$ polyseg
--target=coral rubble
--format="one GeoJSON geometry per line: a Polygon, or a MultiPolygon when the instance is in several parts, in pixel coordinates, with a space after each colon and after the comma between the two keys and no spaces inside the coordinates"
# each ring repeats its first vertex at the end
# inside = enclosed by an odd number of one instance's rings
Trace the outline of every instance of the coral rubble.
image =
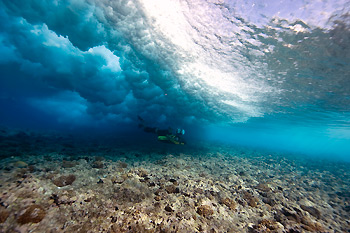
{"type": "Polygon", "coordinates": [[[0,232],[47,232],[47,228],[54,232],[248,232],[346,232],[350,230],[349,211],[350,174],[346,164],[323,162],[314,163],[303,158],[295,158],[277,154],[264,154],[244,148],[202,144],[201,148],[188,146],[180,151],[167,147],[157,150],[156,147],[133,148],[112,146],[98,149],[95,144],[90,149],[68,141],[58,152],[55,144],[52,152],[45,148],[28,154],[23,153],[10,157],[4,157],[0,162],[0,232]]]}

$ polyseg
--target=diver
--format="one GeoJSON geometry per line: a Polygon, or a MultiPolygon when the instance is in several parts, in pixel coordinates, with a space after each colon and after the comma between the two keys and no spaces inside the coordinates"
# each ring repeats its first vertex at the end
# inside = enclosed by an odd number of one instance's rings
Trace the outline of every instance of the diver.
{"type": "Polygon", "coordinates": [[[185,130],[183,129],[176,129],[175,133],[173,133],[173,129],[169,127],[168,129],[158,129],[157,127],[153,127],[145,126],[144,120],[139,116],[138,115],[138,119],[140,122],[138,126],[144,130],[144,132],[150,133],[157,134],[157,140],[161,142],[179,145],[183,145],[186,143],[185,142],[182,137],[185,133],[185,130]]]}

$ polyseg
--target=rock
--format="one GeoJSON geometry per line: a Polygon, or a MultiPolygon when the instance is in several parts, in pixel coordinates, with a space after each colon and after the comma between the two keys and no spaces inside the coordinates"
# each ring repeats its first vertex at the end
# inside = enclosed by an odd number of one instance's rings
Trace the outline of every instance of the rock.
{"type": "MultiPolygon", "coordinates": [[[[53,202],[54,203],[58,206],[63,205],[70,205],[75,202],[75,200],[71,200],[66,196],[61,197],[61,200],[60,198],[57,194],[53,194],[50,196],[50,200],[51,198],[53,202]]],[[[89,202],[92,200],[88,198],[89,199],[84,200],[85,202],[89,202]]]]}
{"type": "Polygon", "coordinates": [[[276,205],[277,203],[277,202],[273,197],[269,196],[267,197],[265,199],[265,197],[262,199],[264,203],[265,203],[271,206],[272,207],[276,205]]]}
{"type": "Polygon", "coordinates": [[[15,166],[13,167],[21,168],[25,168],[29,165],[25,162],[23,161],[16,161],[13,165],[15,166]]]}
{"type": "Polygon", "coordinates": [[[140,186],[139,188],[135,188],[131,187],[130,188],[122,187],[116,187],[114,191],[114,198],[115,198],[120,202],[138,203],[143,201],[146,198],[150,196],[150,193],[147,193],[145,189],[145,188],[140,186]]]}
{"type": "Polygon", "coordinates": [[[237,205],[232,199],[228,198],[225,198],[221,200],[221,204],[222,204],[226,205],[229,209],[234,210],[235,210],[237,205]]]}
{"type": "Polygon", "coordinates": [[[140,156],[141,158],[142,154],[138,153],[133,154],[135,155],[135,157],[139,158],[140,156]]]}
{"type": "Polygon", "coordinates": [[[257,189],[264,192],[270,192],[271,190],[271,189],[267,184],[263,183],[258,183],[260,184],[256,186],[256,190],[257,189]]]}
{"type": "Polygon", "coordinates": [[[137,173],[140,177],[147,177],[148,175],[148,173],[145,169],[141,168],[140,168],[137,173]]]}
{"type": "Polygon", "coordinates": [[[324,228],[323,227],[320,223],[316,222],[314,222],[309,218],[305,216],[304,215],[301,219],[301,223],[305,225],[301,225],[302,227],[303,228],[308,231],[315,232],[324,232],[324,228]]]}
{"type": "Polygon", "coordinates": [[[202,216],[207,217],[213,214],[214,212],[211,208],[210,206],[206,205],[202,205],[197,208],[197,213],[202,216]]]}
{"type": "Polygon", "coordinates": [[[153,182],[151,182],[147,185],[150,187],[155,187],[155,183],[153,182]]]}
{"type": "Polygon", "coordinates": [[[73,174],[66,176],[61,176],[54,180],[53,181],[53,182],[56,186],[61,187],[65,186],[70,185],[74,182],[76,178],[75,175],[71,175],[73,174]]]}
{"type": "Polygon", "coordinates": [[[111,216],[111,222],[114,223],[116,222],[118,218],[114,216],[111,216]]]}
{"type": "Polygon", "coordinates": [[[165,189],[167,192],[167,193],[171,194],[172,193],[179,193],[180,192],[179,188],[174,185],[168,185],[170,186],[166,186],[165,189]]]}
{"type": "Polygon", "coordinates": [[[21,224],[32,223],[37,223],[41,221],[45,217],[46,213],[43,207],[39,205],[35,204],[34,204],[21,211],[17,217],[17,222],[21,224]]]}
{"type": "Polygon", "coordinates": [[[62,163],[62,167],[66,168],[70,168],[74,167],[79,163],[76,161],[71,161],[63,160],[62,163]]]}
{"type": "Polygon", "coordinates": [[[270,192],[264,192],[260,193],[262,197],[262,201],[267,204],[271,206],[275,206],[278,202],[277,203],[278,198],[276,198],[276,195],[274,193],[270,192]]]}
{"type": "Polygon", "coordinates": [[[96,168],[100,169],[104,167],[104,166],[103,162],[98,160],[99,161],[94,161],[92,165],[93,168],[96,168]]]}
{"type": "Polygon", "coordinates": [[[319,219],[320,217],[321,219],[321,215],[320,211],[315,208],[311,206],[300,205],[301,209],[303,209],[303,210],[308,212],[315,217],[319,219]]]}
{"type": "Polygon", "coordinates": [[[113,184],[122,184],[125,180],[122,176],[118,176],[111,179],[111,180],[113,184]]]}
{"type": "Polygon", "coordinates": [[[245,172],[244,171],[240,171],[239,174],[241,176],[245,176],[245,172]]]}
{"type": "Polygon", "coordinates": [[[28,166],[28,170],[30,173],[34,173],[32,172],[36,171],[36,169],[34,165],[30,165],[28,166]]]}
{"type": "Polygon", "coordinates": [[[257,207],[258,199],[251,194],[247,191],[243,191],[243,197],[248,204],[249,206],[253,207],[257,207]]]}
{"type": "Polygon", "coordinates": [[[166,211],[169,212],[173,212],[173,210],[168,204],[165,208],[166,211]]]}
{"type": "Polygon", "coordinates": [[[98,179],[100,180],[96,183],[98,184],[100,184],[104,183],[102,179],[98,179]]]}
{"type": "Polygon", "coordinates": [[[292,221],[294,221],[298,223],[300,223],[301,222],[300,217],[298,213],[295,212],[297,211],[290,210],[286,208],[282,208],[281,213],[288,219],[292,221]]]}
{"type": "Polygon", "coordinates": [[[270,220],[264,219],[260,221],[259,220],[259,224],[253,226],[254,231],[252,232],[277,232],[277,231],[282,225],[277,222],[273,220],[270,220]]]}
{"type": "Polygon", "coordinates": [[[120,168],[127,168],[128,164],[124,162],[120,161],[119,160],[118,165],[120,168]]]}
{"type": "Polygon", "coordinates": [[[343,208],[345,210],[343,211],[350,212],[350,205],[346,206],[343,208]]]}
{"type": "Polygon", "coordinates": [[[4,223],[7,219],[8,218],[10,213],[5,209],[1,208],[0,213],[0,223],[4,223]]]}
{"type": "Polygon", "coordinates": [[[102,156],[95,156],[95,161],[103,161],[104,159],[104,157],[102,156]]]}
{"type": "Polygon", "coordinates": [[[158,194],[159,196],[162,191],[162,189],[158,189],[153,193],[158,196],[158,194]]]}

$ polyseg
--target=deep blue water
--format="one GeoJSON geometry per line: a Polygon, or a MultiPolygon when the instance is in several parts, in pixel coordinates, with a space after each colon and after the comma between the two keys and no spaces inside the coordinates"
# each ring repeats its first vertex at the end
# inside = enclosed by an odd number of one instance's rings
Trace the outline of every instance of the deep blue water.
{"type": "Polygon", "coordinates": [[[0,123],[2,127],[79,132],[94,137],[107,134],[141,139],[156,140],[154,135],[146,134],[137,127],[139,121],[137,116],[141,116],[148,126],[163,128],[169,127],[186,129],[185,140],[192,144],[204,140],[255,147],[331,159],[350,161],[350,30],[349,5],[347,1],[272,1],[167,1],[82,1],[0,0],[0,123]]]}

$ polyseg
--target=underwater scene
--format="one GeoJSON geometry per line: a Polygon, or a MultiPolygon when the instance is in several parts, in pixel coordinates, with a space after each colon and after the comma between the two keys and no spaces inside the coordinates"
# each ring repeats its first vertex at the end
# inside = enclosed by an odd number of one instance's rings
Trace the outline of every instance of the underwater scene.
{"type": "Polygon", "coordinates": [[[344,0],[130,0],[0,0],[0,233],[48,233],[64,232],[68,233],[171,232],[247,233],[350,232],[350,1],[344,0]]]}

